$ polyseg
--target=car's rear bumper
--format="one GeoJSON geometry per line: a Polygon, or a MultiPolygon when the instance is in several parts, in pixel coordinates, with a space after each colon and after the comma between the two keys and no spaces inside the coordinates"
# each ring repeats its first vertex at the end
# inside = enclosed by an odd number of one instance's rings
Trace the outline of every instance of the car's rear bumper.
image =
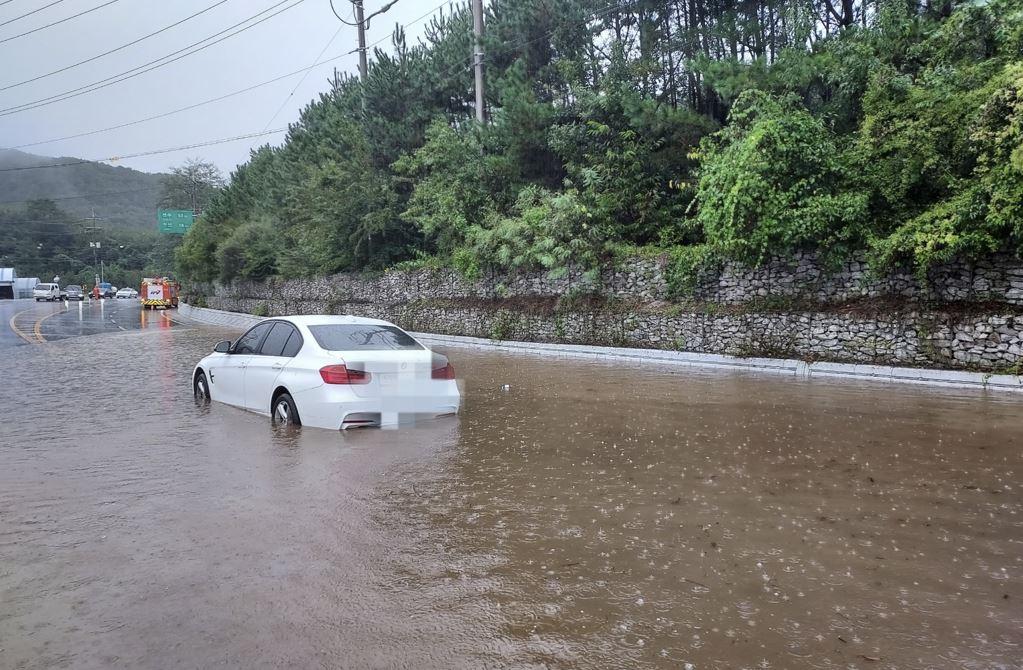
{"type": "Polygon", "coordinates": [[[461,406],[461,395],[454,381],[433,383],[426,393],[406,394],[391,394],[380,397],[357,397],[346,387],[335,388],[325,385],[306,391],[292,394],[303,425],[336,430],[353,427],[393,425],[421,418],[457,414],[461,406]]]}

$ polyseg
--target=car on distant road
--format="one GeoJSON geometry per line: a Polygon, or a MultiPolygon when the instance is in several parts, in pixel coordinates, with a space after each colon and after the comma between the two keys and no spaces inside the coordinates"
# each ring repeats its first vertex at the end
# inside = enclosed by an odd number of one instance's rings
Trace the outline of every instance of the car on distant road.
{"type": "Polygon", "coordinates": [[[446,357],[431,351],[408,333],[390,322],[351,316],[307,315],[267,319],[252,327],[235,342],[222,341],[195,366],[192,377],[193,394],[200,403],[215,400],[269,416],[275,425],[305,425],[337,430],[357,427],[390,425],[416,418],[457,414],[462,400],[452,366],[446,357]]]}
{"type": "Polygon", "coordinates": [[[99,289],[99,298],[114,298],[116,291],[112,284],[105,282],[101,282],[97,285],[99,289]]]}
{"type": "Polygon", "coordinates": [[[33,289],[33,298],[37,301],[43,300],[50,301],[56,301],[60,300],[60,288],[58,284],[54,283],[45,283],[37,283],[33,289]]]}
{"type": "Polygon", "coordinates": [[[138,291],[129,287],[125,287],[118,290],[115,294],[115,298],[120,299],[134,299],[138,298],[138,291]]]}
{"type": "Polygon", "coordinates": [[[85,293],[83,288],[79,285],[69,285],[64,288],[65,299],[83,301],[85,300],[85,293]]]}

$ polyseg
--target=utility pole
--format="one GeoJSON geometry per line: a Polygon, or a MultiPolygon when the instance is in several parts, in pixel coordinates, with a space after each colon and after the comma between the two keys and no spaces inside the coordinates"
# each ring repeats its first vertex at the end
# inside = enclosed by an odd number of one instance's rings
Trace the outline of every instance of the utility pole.
{"type": "MultiPolygon", "coordinates": [[[[103,218],[97,217],[93,207],[90,217],[83,218],[83,231],[91,237],[103,229],[95,223],[103,218]],[[86,221],[90,222],[93,225],[84,225],[86,221]]],[[[89,246],[93,249],[94,261],[93,269],[99,263],[98,256],[98,250],[101,249],[101,242],[97,240],[89,242],[89,246]]],[[[96,283],[102,282],[102,265],[101,268],[101,273],[96,276],[96,283]]]]}
{"type": "Polygon", "coordinates": [[[84,226],[84,232],[89,233],[102,230],[102,228],[96,225],[96,221],[103,220],[102,217],[97,217],[93,208],[91,211],[91,216],[82,219],[83,222],[88,221],[93,224],[90,226],[84,226]]]}
{"type": "Polygon", "coordinates": [[[352,0],[355,11],[355,18],[358,30],[358,42],[360,81],[365,85],[368,73],[366,38],[365,34],[367,23],[364,17],[364,13],[363,0],[352,0]]]}
{"type": "Polygon", "coordinates": [[[379,9],[368,16],[364,16],[364,5],[363,0],[349,0],[353,6],[355,17],[354,23],[347,20],[339,14],[333,4],[333,0],[330,0],[330,6],[338,20],[347,25],[358,27],[358,44],[360,79],[364,85],[368,74],[368,57],[365,33],[369,26],[371,19],[386,12],[398,2],[398,0],[392,0],[379,9]]]}
{"type": "Polygon", "coordinates": [[[485,122],[483,64],[484,53],[482,40],[483,36],[483,11],[482,0],[473,0],[474,61],[475,77],[476,119],[481,124],[485,122]]]}

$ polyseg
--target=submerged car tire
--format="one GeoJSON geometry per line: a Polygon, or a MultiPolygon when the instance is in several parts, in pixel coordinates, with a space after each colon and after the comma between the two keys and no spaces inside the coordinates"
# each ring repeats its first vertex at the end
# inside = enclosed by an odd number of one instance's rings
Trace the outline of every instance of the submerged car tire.
{"type": "Polygon", "coordinates": [[[293,399],[288,393],[282,393],[274,399],[271,409],[271,417],[272,423],[276,426],[301,425],[299,415],[293,399]]]}
{"type": "Polygon", "coordinates": [[[211,398],[209,390],[209,385],[205,373],[201,371],[196,376],[193,383],[193,392],[195,400],[200,403],[205,404],[209,403],[211,398]]]}

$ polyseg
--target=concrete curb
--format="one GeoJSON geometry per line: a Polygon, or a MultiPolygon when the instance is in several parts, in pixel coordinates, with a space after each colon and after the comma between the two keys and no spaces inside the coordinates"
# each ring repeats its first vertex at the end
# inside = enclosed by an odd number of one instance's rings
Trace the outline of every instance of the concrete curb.
{"type": "Polygon", "coordinates": [[[227,328],[248,329],[265,318],[247,314],[228,312],[206,308],[194,307],[185,303],[179,303],[178,312],[180,316],[212,325],[222,326],[227,328]]]}
{"type": "MultiPolygon", "coordinates": [[[[693,367],[772,372],[802,377],[829,377],[998,391],[1023,392],[1023,377],[1011,375],[995,375],[977,372],[821,362],[810,363],[793,359],[746,358],[724,355],[664,350],[489,340],[491,339],[414,332],[413,335],[427,344],[471,348],[555,357],[607,360],[627,360],[639,363],[679,365],[693,367]]],[[[206,323],[230,328],[245,329],[261,321],[263,317],[190,306],[183,303],[178,307],[181,316],[206,323]]]]}

